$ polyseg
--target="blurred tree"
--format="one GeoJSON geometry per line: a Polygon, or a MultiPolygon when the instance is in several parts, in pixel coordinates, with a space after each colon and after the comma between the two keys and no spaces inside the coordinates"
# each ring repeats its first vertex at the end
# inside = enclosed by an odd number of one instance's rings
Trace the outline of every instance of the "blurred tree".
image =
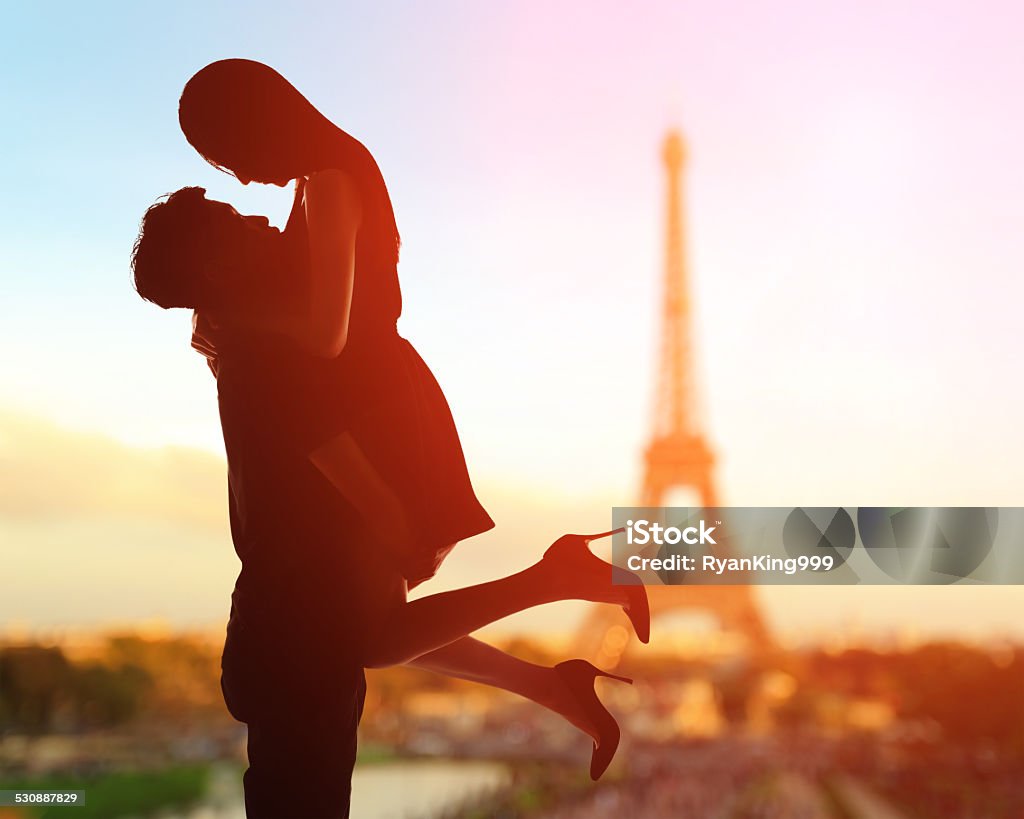
{"type": "Polygon", "coordinates": [[[75,669],[73,683],[74,695],[83,727],[107,727],[126,722],[137,715],[152,684],[151,675],[137,666],[127,664],[115,669],[98,664],[92,664],[75,669]]]}
{"type": "Polygon", "coordinates": [[[22,646],[10,646],[0,650],[0,698],[5,704],[0,716],[4,721],[0,725],[29,733],[43,733],[51,729],[55,712],[61,701],[67,698],[71,676],[71,667],[60,648],[32,645],[22,646]]]}

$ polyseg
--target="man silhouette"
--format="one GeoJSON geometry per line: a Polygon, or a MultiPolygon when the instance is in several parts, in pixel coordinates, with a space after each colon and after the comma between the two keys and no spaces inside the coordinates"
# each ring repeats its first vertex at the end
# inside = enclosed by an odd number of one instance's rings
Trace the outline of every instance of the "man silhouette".
{"type": "MultiPolygon", "coordinates": [[[[215,353],[197,332],[195,346],[206,355],[217,378],[218,400],[227,457],[231,534],[242,567],[233,591],[222,665],[221,687],[230,713],[248,726],[248,767],[243,778],[248,817],[347,817],[357,732],[365,695],[365,678],[356,647],[359,629],[344,559],[345,545],[366,535],[356,509],[325,481],[304,453],[336,433],[345,395],[308,395],[308,384],[323,377],[327,361],[312,358],[270,336],[238,330],[219,336],[215,353]]],[[[132,254],[134,278],[139,295],[164,307],[263,309],[284,297],[266,286],[281,277],[281,234],[262,217],[241,217],[230,205],[206,200],[202,188],[184,188],[148,209],[132,254]]]]}

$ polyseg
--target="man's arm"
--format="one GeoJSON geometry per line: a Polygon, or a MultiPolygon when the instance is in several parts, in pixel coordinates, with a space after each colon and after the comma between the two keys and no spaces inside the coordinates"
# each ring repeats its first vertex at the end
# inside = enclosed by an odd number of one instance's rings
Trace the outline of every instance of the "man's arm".
{"type": "Polygon", "coordinates": [[[360,513],[374,537],[391,553],[403,575],[407,577],[418,577],[426,567],[417,565],[414,535],[403,504],[381,476],[352,435],[346,430],[310,453],[310,460],[334,486],[360,513]]]}

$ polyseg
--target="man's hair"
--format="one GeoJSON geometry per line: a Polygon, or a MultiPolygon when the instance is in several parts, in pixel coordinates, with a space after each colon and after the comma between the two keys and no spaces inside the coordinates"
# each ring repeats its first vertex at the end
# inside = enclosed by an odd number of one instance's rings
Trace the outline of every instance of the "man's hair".
{"type": "Polygon", "coordinates": [[[176,307],[194,308],[211,307],[218,301],[216,289],[205,273],[205,268],[221,238],[213,228],[204,189],[200,187],[183,187],[149,207],[143,217],[131,256],[131,267],[134,287],[141,297],[166,309],[176,307]]]}

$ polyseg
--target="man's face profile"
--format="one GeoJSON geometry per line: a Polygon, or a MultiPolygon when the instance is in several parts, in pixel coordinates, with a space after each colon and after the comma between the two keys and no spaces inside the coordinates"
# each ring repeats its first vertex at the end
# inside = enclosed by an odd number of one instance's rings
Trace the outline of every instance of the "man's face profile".
{"type": "Polygon", "coordinates": [[[275,227],[271,226],[267,217],[260,215],[241,215],[230,203],[204,198],[202,205],[203,218],[207,220],[207,227],[203,234],[205,239],[199,253],[202,274],[225,290],[226,302],[231,303],[238,289],[252,284],[254,274],[267,270],[270,260],[277,258],[276,249],[282,233],[275,227]]]}

